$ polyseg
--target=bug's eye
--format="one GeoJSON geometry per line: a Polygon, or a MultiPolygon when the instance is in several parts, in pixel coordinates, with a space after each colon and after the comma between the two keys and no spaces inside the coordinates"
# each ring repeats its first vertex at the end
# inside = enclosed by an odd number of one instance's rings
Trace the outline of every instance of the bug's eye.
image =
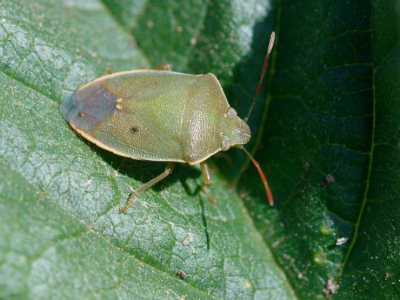
{"type": "Polygon", "coordinates": [[[225,115],[230,116],[236,116],[237,114],[237,113],[231,106],[228,110],[227,114],[225,115]]]}
{"type": "Polygon", "coordinates": [[[222,151],[226,151],[230,149],[231,146],[229,142],[224,140],[223,142],[222,140],[222,151]]]}

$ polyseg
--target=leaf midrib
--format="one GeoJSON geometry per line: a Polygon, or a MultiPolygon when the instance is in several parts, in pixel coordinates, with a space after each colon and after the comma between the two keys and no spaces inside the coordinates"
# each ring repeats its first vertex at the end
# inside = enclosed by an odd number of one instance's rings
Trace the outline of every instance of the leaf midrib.
{"type": "MultiPolygon", "coordinates": [[[[335,277],[335,282],[338,283],[343,273],[352,251],[356,243],[358,235],[360,228],[361,221],[365,211],[366,204],[368,200],[368,195],[370,187],[370,183],[372,171],[374,152],[376,144],[375,142],[376,120],[376,72],[379,68],[374,69],[373,64],[373,56],[371,59],[372,86],[372,104],[373,102],[372,111],[372,123],[371,146],[369,153],[368,151],[370,157],[369,162],[367,175],[366,180],[366,184],[360,209],[355,226],[353,235],[345,256],[339,269],[335,277]]],[[[370,43],[371,51],[372,53],[373,39],[373,31],[371,27],[371,39],[370,43]]],[[[382,65],[384,59],[381,64],[382,65]]]]}
{"type": "MultiPolygon", "coordinates": [[[[272,96],[271,89],[276,68],[277,57],[278,55],[279,41],[281,25],[282,7],[283,7],[282,0],[278,0],[275,25],[275,36],[274,47],[275,51],[272,51],[270,56],[268,78],[265,87],[267,91],[267,94],[261,120],[260,121],[257,135],[253,147],[250,152],[254,157],[257,150],[257,145],[259,145],[263,137],[265,125],[267,121],[269,108],[272,100],[272,96]]],[[[296,299],[300,298],[295,288],[294,290],[290,277],[286,276],[285,268],[281,265],[275,252],[271,248],[266,240],[264,239],[263,232],[256,227],[254,221],[245,205],[242,205],[243,211],[250,220],[252,225],[260,238],[265,247],[269,249],[274,262],[276,265],[285,276],[291,288],[292,294],[296,299]]],[[[246,158],[246,159],[238,173],[233,180],[233,186],[236,186],[250,165],[250,158],[246,158]]],[[[285,206],[281,210],[278,215],[282,213],[285,206]]]]}

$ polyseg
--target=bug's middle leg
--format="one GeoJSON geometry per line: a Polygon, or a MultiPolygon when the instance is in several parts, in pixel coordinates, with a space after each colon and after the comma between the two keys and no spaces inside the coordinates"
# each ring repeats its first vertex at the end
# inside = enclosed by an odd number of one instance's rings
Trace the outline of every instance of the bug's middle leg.
{"type": "Polygon", "coordinates": [[[203,175],[204,182],[202,183],[201,187],[204,193],[208,196],[210,200],[212,205],[214,206],[217,204],[217,200],[215,198],[211,193],[208,188],[212,183],[211,174],[207,163],[205,162],[201,162],[203,163],[200,163],[202,175],[203,175]]]}
{"type": "Polygon", "coordinates": [[[159,175],[141,186],[137,189],[133,191],[131,196],[128,201],[126,205],[122,208],[120,210],[125,213],[128,209],[135,201],[137,196],[138,196],[143,192],[157,183],[172,173],[173,167],[174,169],[175,163],[173,162],[168,162],[164,171],[164,172],[159,175]]]}

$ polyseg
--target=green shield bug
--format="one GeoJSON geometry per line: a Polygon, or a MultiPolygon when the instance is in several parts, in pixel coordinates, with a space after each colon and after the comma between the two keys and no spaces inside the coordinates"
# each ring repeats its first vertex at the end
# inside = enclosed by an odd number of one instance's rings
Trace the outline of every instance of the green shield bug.
{"type": "Polygon", "coordinates": [[[243,120],[237,116],[236,112],[229,104],[218,80],[213,74],[197,75],[184,74],[165,70],[136,70],[116,73],[99,78],[83,86],[61,104],[60,111],[72,128],[85,138],[98,146],[121,156],[139,160],[160,161],[168,162],[164,172],[133,191],[126,205],[120,210],[124,212],[134,203],[137,196],[170,174],[176,162],[193,164],[200,164],[204,181],[201,188],[215,205],[216,201],[208,189],[211,184],[211,176],[206,160],[219,151],[227,151],[231,146],[243,149],[258,170],[265,187],[269,202],[273,206],[273,198],[265,176],[259,165],[243,146],[250,141],[251,133],[247,121],[252,111],[261,87],[266,71],[275,36],[274,31],[270,38],[268,50],[254,97],[247,115],[243,120]]]}

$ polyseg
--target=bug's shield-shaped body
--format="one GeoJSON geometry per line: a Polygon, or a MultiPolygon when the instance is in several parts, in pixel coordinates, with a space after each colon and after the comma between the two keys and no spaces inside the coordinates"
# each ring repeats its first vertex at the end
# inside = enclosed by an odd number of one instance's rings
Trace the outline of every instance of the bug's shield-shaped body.
{"type": "Polygon", "coordinates": [[[246,123],[236,116],[235,111],[230,107],[218,81],[213,74],[199,75],[191,75],[173,72],[148,70],[144,71],[134,71],[122,72],[102,77],[82,87],[61,105],[61,112],[75,130],[82,134],[86,138],[101,147],[120,155],[142,160],[184,162],[195,164],[199,163],[221,150],[228,150],[231,145],[248,143],[250,136],[250,130],[246,123]]]}

